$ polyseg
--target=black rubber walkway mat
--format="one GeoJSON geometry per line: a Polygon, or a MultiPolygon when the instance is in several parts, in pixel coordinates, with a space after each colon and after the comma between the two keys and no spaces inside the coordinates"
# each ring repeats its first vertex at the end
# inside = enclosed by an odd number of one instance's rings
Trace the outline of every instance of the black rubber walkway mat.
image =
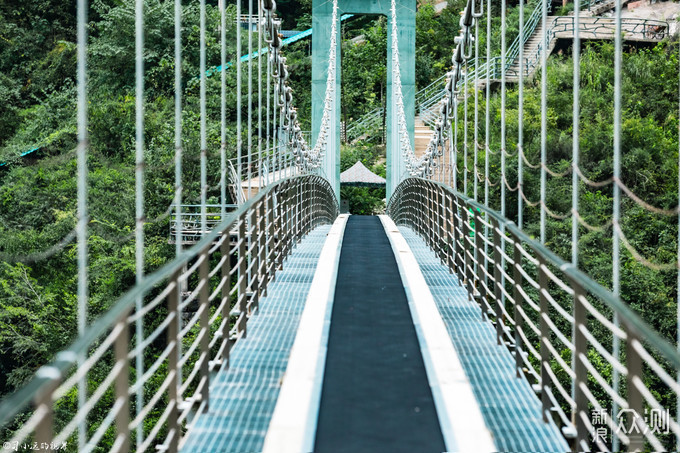
{"type": "Polygon", "coordinates": [[[315,452],[442,452],[445,447],[417,338],[396,262],[379,217],[350,216],[345,231],[340,259],[329,337],[326,364],[315,444],[315,452]]]}

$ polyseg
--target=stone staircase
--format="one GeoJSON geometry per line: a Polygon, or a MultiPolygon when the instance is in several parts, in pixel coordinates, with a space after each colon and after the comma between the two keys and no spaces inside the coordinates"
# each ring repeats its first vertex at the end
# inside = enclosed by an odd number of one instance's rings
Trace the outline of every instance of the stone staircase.
{"type": "MultiPolygon", "coordinates": [[[[525,61],[524,66],[524,76],[529,77],[535,72],[540,57],[539,48],[543,38],[543,26],[540,22],[533,33],[525,43],[523,51],[525,61]]],[[[517,82],[519,79],[520,63],[519,58],[516,58],[509,67],[506,76],[506,81],[511,82],[517,82]]],[[[546,22],[548,30],[552,28],[556,16],[548,16],[546,22]]],[[[548,56],[552,51],[556,42],[555,36],[548,44],[548,56]]]]}
{"type": "Polygon", "coordinates": [[[415,120],[414,141],[414,152],[417,158],[423,156],[432,137],[434,132],[420,117],[421,116],[416,116],[415,120]]]}

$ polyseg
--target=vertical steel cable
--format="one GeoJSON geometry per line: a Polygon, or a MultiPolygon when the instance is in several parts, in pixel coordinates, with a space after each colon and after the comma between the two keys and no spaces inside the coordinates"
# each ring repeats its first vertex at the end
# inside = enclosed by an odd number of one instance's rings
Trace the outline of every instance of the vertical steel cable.
{"type": "Polygon", "coordinates": [[[252,173],[252,99],[252,94],[253,86],[252,82],[253,72],[253,57],[252,59],[253,47],[252,19],[253,13],[253,0],[249,0],[248,3],[248,81],[248,108],[247,131],[247,167],[248,189],[247,194],[249,199],[251,198],[252,173]]]}
{"type": "Polygon", "coordinates": [[[458,159],[458,106],[458,94],[454,92],[454,129],[453,152],[453,187],[456,191],[458,190],[457,183],[457,177],[458,169],[457,165],[458,159]]]}
{"type": "Polygon", "coordinates": [[[579,203],[578,176],[579,155],[580,109],[579,107],[580,97],[579,87],[580,83],[580,6],[578,0],[574,4],[574,26],[573,49],[572,53],[573,59],[573,135],[572,158],[572,248],[572,264],[578,268],[578,223],[577,219],[579,203]]]}
{"type": "Polygon", "coordinates": [[[501,5],[501,122],[500,126],[501,130],[501,144],[500,148],[501,168],[501,173],[499,186],[501,191],[501,201],[500,199],[502,217],[506,216],[506,154],[506,45],[506,35],[507,31],[506,22],[507,8],[505,0],[501,0],[501,5]]]}
{"type": "Polygon", "coordinates": [[[207,210],[206,206],[207,190],[207,142],[206,119],[206,39],[205,35],[206,23],[206,11],[205,0],[201,0],[200,3],[200,96],[200,180],[201,226],[202,235],[207,233],[207,210]]]}
{"type": "MultiPolygon", "coordinates": [[[[182,137],[182,88],[181,84],[182,66],[182,55],[181,51],[182,47],[181,34],[182,0],[175,0],[175,16],[174,20],[175,32],[175,114],[175,174],[176,204],[175,208],[177,225],[175,238],[176,244],[176,254],[178,257],[182,250],[182,238],[181,207],[183,190],[182,177],[182,158],[183,154],[182,137]]],[[[177,384],[177,388],[181,387],[182,379],[182,369],[178,366],[176,380],[177,384]]],[[[181,358],[182,352],[182,344],[178,340],[176,352],[178,362],[181,358]]],[[[176,327],[180,332],[182,320],[180,316],[176,321],[177,325],[176,327]]]]}
{"type": "MultiPolygon", "coordinates": [[[[501,3],[501,145],[500,149],[501,165],[501,175],[499,184],[501,192],[501,212],[503,217],[506,218],[506,185],[507,181],[506,172],[506,75],[507,69],[506,65],[507,55],[507,46],[506,39],[507,29],[506,25],[507,7],[506,1],[502,0],[501,3]]],[[[505,251],[505,227],[501,224],[501,249],[505,251]]],[[[505,255],[501,253],[501,269],[505,269],[505,255]]],[[[505,287],[505,273],[501,274],[501,287],[505,287]]],[[[505,304],[505,292],[501,292],[501,303],[505,304]]]]}
{"type": "Polygon", "coordinates": [[[463,160],[463,192],[467,197],[468,193],[468,113],[469,67],[466,58],[465,67],[464,98],[464,120],[463,124],[464,128],[464,140],[463,147],[464,145],[463,160]]]}
{"type": "MultiPolygon", "coordinates": [[[[77,170],[78,174],[77,187],[77,203],[78,211],[77,244],[78,282],[77,288],[78,308],[77,324],[79,337],[83,335],[87,324],[88,286],[88,246],[87,242],[88,230],[88,180],[87,155],[89,146],[88,127],[87,72],[87,14],[88,4],[87,0],[78,0],[77,7],[77,130],[78,137],[77,156],[77,170]]],[[[78,380],[78,411],[82,410],[86,402],[87,386],[87,375],[78,380]]],[[[84,420],[78,424],[78,448],[81,452],[85,448],[87,434],[86,421],[84,420]]],[[[82,354],[78,356],[79,367],[83,364],[86,356],[82,354]]]]}
{"type": "MultiPolygon", "coordinates": [[[[280,110],[278,105],[280,96],[278,88],[278,84],[274,81],[273,94],[273,117],[272,124],[274,137],[273,138],[273,150],[275,158],[277,162],[277,166],[279,170],[279,175],[281,179],[286,176],[283,171],[282,157],[280,152],[279,145],[279,134],[280,130],[277,121],[277,116],[281,117],[280,116],[280,110]]],[[[271,62],[273,71],[274,62],[271,62]]]]}
{"type": "Polygon", "coordinates": [[[268,49],[267,53],[266,64],[267,67],[266,74],[266,146],[268,157],[269,166],[268,179],[267,183],[274,181],[275,171],[276,171],[275,164],[275,157],[273,151],[273,145],[271,125],[271,115],[270,111],[271,107],[271,73],[272,67],[270,55],[268,49]]]}
{"type": "MultiPolygon", "coordinates": [[[[136,154],[135,184],[136,200],[136,218],[135,239],[136,261],[136,283],[140,284],[144,277],[144,233],[143,229],[144,223],[144,16],[144,0],[136,0],[135,7],[135,37],[136,117],[136,140],[135,144],[136,154]]],[[[135,333],[138,346],[143,344],[143,318],[139,316],[135,322],[135,333]]],[[[143,353],[139,350],[136,356],[136,372],[137,380],[141,379],[144,372],[143,353]]],[[[136,414],[140,415],[143,405],[143,386],[139,385],[136,392],[136,414]]],[[[143,440],[143,424],[141,424],[136,433],[137,446],[140,446],[143,440]]],[[[141,312],[143,305],[143,300],[140,295],[136,300],[136,312],[141,312]]]]}
{"type": "Polygon", "coordinates": [[[258,78],[258,102],[257,106],[258,114],[258,135],[257,139],[258,149],[258,155],[257,159],[258,163],[258,179],[259,183],[258,187],[262,188],[264,183],[262,175],[263,164],[262,163],[262,65],[261,61],[262,45],[262,27],[261,25],[263,16],[261,4],[259,0],[257,4],[258,21],[257,25],[258,41],[258,54],[257,58],[258,78]]]}
{"type": "Polygon", "coordinates": [[[454,124],[456,123],[457,113],[457,105],[454,101],[453,107],[454,115],[454,119],[449,126],[449,138],[448,142],[449,154],[449,185],[455,189],[454,181],[455,173],[455,162],[453,158],[454,152],[454,148],[453,143],[455,138],[454,131],[454,124]]]}
{"type": "Polygon", "coordinates": [[[523,135],[524,105],[524,24],[524,0],[519,1],[519,37],[518,56],[519,60],[518,115],[518,141],[517,145],[518,185],[518,206],[517,223],[519,228],[523,229],[523,199],[522,195],[523,189],[523,169],[522,154],[524,151],[523,135]]]}
{"type": "Polygon", "coordinates": [[[473,177],[473,190],[474,200],[478,202],[478,183],[477,176],[478,160],[479,138],[479,133],[478,129],[479,125],[479,74],[481,67],[479,63],[479,18],[475,22],[475,55],[474,59],[475,63],[474,65],[475,69],[474,86],[475,93],[474,106],[475,113],[474,114],[474,154],[473,177]]]}
{"type": "MultiPolygon", "coordinates": [[[[572,264],[575,268],[578,268],[578,219],[579,197],[578,180],[580,121],[580,24],[580,0],[574,2],[574,31],[572,55],[573,61],[573,114],[572,175],[572,264]]],[[[571,397],[575,400],[575,392],[576,380],[572,378],[571,387],[571,397]]],[[[574,368],[577,358],[574,348],[571,352],[571,362],[574,368]]],[[[575,338],[576,323],[572,323],[572,339],[575,338]]]]}
{"type": "Polygon", "coordinates": [[[544,245],[546,238],[546,188],[547,180],[546,176],[547,154],[547,52],[548,41],[547,24],[547,0],[542,0],[542,28],[543,38],[542,42],[541,65],[541,136],[540,140],[541,152],[540,193],[540,242],[544,245]]]}
{"type": "Polygon", "coordinates": [[[175,79],[174,83],[175,97],[175,126],[174,130],[175,146],[175,214],[176,220],[175,247],[177,256],[181,253],[182,249],[181,221],[182,183],[182,156],[183,152],[182,145],[182,91],[181,80],[182,68],[181,45],[181,21],[182,9],[181,0],[175,0],[175,9],[174,26],[175,40],[174,45],[175,49],[175,79]]]}
{"type": "Polygon", "coordinates": [[[221,171],[220,184],[220,206],[221,220],[224,220],[226,213],[226,8],[225,4],[226,0],[221,0],[220,4],[221,24],[220,22],[221,34],[221,47],[220,51],[221,55],[221,93],[220,98],[221,102],[220,121],[221,128],[220,167],[221,171]]]}
{"type": "MultiPolygon", "coordinates": [[[[613,156],[613,242],[612,261],[613,281],[612,292],[615,297],[620,297],[620,239],[619,235],[621,194],[620,195],[621,159],[621,89],[622,53],[621,0],[616,0],[615,58],[614,67],[615,71],[614,78],[614,119],[613,156]]],[[[620,339],[614,334],[612,343],[613,355],[617,360],[620,356],[620,339]]],[[[612,374],[614,392],[619,393],[619,373],[614,366],[612,374]]],[[[612,403],[612,416],[613,420],[618,414],[618,405],[614,399],[612,403]]],[[[617,451],[619,446],[619,440],[617,436],[613,436],[613,451],[617,451]]],[[[619,320],[616,311],[614,317],[614,324],[619,327],[619,320]]]]}
{"type": "MultiPolygon", "coordinates": [[[[491,61],[490,57],[491,53],[491,0],[487,1],[486,34],[486,62],[487,66],[486,89],[485,116],[485,149],[484,192],[485,206],[489,206],[489,156],[490,142],[489,138],[490,130],[490,94],[491,72],[491,61]]],[[[488,246],[487,241],[484,241],[484,268],[488,269],[488,246]]],[[[488,216],[487,216],[484,229],[485,233],[485,237],[489,237],[488,216]]]]}
{"type": "Polygon", "coordinates": [[[236,33],[237,40],[236,49],[237,83],[237,181],[234,182],[235,191],[237,195],[237,204],[241,202],[240,194],[242,189],[241,183],[242,181],[242,98],[242,73],[241,54],[242,50],[241,35],[241,0],[236,0],[236,24],[237,22],[236,33]]]}
{"type": "MultiPolygon", "coordinates": [[[[677,271],[676,293],[677,293],[676,304],[677,319],[676,324],[676,333],[678,349],[680,349],[680,211],[678,217],[677,256],[677,271]]],[[[679,116],[678,127],[679,150],[678,173],[678,201],[680,204],[680,82],[679,84],[679,93],[678,112],[679,116]]],[[[680,419],[680,398],[676,396],[676,421],[680,419]]],[[[680,434],[676,434],[676,450],[680,450],[680,434]]],[[[680,386],[680,370],[678,373],[677,381],[680,386]]],[[[679,61],[680,59],[680,43],[679,46],[678,51],[679,61]]]]}

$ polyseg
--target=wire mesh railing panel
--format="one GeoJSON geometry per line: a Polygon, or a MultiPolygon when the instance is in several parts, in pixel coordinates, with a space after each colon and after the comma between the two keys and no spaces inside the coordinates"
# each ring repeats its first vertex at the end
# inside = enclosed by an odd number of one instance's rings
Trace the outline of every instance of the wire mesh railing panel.
{"type": "Polygon", "coordinates": [[[191,429],[195,414],[209,410],[211,373],[228,368],[230,350],[247,336],[247,320],[256,313],[269,284],[298,241],[318,225],[332,223],[339,211],[332,188],[324,178],[310,175],[284,179],[274,183],[224,218],[192,247],[184,251],[172,262],[150,275],[116,302],[111,309],[89,326],[70,348],[58,354],[55,362],[41,368],[32,382],[0,404],[0,425],[14,432],[9,445],[82,443],[84,452],[103,448],[112,451],[132,450],[130,432],[140,433],[137,452],[157,448],[177,452],[191,429]],[[86,376],[93,377],[98,386],[90,388],[82,408],[75,407],[73,401],[79,381],[86,376]],[[133,328],[140,321],[145,328],[142,342],[132,342],[133,328]],[[132,365],[141,356],[145,361],[143,375],[137,375],[132,365]],[[79,439],[77,427],[85,424],[86,439],[79,439]],[[151,345],[160,352],[150,360],[147,354],[151,345]],[[142,396],[139,408],[133,398],[139,391],[142,396]],[[142,301],[141,309],[134,310],[137,299],[142,301]]]}
{"type": "Polygon", "coordinates": [[[497,212],[442,184],[418,178],[408,178],[399,185],[390,201],[387,211],[397,224],[408,226],[419,234],[466,287],[470,300],[479,304],[481,312],[496,327],[497,344],[506,346],[515,358],[517,376],[528,378],[542,403],[544,421],[555,421],[575,451],[612,450],[615,442],[629,450],[648,448],[655,450],[672,449],[680,426],[673,414],[679,389],[676,378],[680,368],[680,353],[617,297],[524,232],[497,212]],[[611,353],[615,339],[621,342],[624,353],[617,357],[611,353]],[[614,369],[626,384],[614,386],[614,369]],[[615,404],[620,410],[612,416],[611,411],[615,404]]]}

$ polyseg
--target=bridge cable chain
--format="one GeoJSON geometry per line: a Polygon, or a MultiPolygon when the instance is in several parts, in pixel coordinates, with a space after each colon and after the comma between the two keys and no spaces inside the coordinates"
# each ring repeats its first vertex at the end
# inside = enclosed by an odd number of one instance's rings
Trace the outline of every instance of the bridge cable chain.
{"type": "Polygon", "coordinates": [[[271,74],[274,79],[274,90],[283,123],[283,130],[288,139],[296,165],[301,172],[319,173],[332,136],[332,118],[335,108],[335,97],[337,74],[337,37],[338,7],[337,0],[333,1],[331,36],[329,52],[328,71],[323,113],[320,129],[316,142],[311,150],[303,135],[297,115],[297,111],[293,104],[293,91],[288,83],[289,73],[286,63],[286,58],[281,55],[282,40],[279,33],[281,24],[280,20],[276,18],[276,2],[272,0],[262,0],[264,29],[266,33],[265,41],[270,49],[271,74]]]}
{"type": "Polygon", "coordinates": [[[392,21],[391,34],[393,53],[393,83],[395,87],[399,144],[406,168],[406,172],[411,176],[422,177],[432,176],[438,164],[435,159],[443,156],[443,151],[449,130],[452,124],[451,117],[457,109],[459,89],[459,85],[463,79],[463,67],[466,61],[472,58],[473,52],[472,44],[474,40],[472,29],[477,19],[481,17],[483,13],[484,1],[480,0],[478,9],[475,0],[468,0],[460,21],[460,35],[455,38],[456,46],[452,56],[453,69],[448,73],[440,110],[440,118],[435,122],[433,135],[423,156],[417,157],[410,143],[406,122],[400,72],[398,44],[398,37],[396,21],[396,1],[392,0],[391,5],[391,17],[392,21]]]}

